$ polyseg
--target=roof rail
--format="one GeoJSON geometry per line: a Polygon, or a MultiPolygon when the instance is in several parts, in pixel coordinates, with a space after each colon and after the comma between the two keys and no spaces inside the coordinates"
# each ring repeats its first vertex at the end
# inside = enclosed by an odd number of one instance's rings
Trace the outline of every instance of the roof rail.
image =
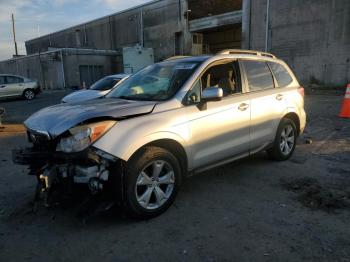
{"type": "Polygon", "coordinates": [[[217,55],[232,54],[247,54],[259,56],[263,56],[272,58],[276,58],[276,56],[270,53],[258,51],[251,50],[237,49],[225,49],[227,50],[223,50],[217,53],[217,55]]]}
{"type": "Polygon", "coordinates": [[[166,59],[163,61],[169,61],[179,59],[191,57],[192,56],[183,56],[179,55],[177,56],[173,56],[166,59]]]}

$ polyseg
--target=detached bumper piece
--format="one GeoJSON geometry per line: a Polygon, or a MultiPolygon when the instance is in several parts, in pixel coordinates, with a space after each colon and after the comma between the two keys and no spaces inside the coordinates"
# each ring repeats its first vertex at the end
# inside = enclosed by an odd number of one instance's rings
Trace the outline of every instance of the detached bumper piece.
{"type": "Polygon", "coordinates": [[[58,152],[49,152],[33,148],[16,149],[12,151],[12,158],[14,163],[22,165],[27,165],[29,170],[29,175],[34,175],[37,179],[37,185],[35,193],[35,201],[43,200],[46,207],[59,203],[66,203],[70,204],[79,199],[80,205],[78,208],[79,213],[83,213],[94,214],[111,207],[116,203],[121,201],[123,193],[123,178],[124,162],[100,150],[89,149],[82,152],[70,154],[58,152]]]}

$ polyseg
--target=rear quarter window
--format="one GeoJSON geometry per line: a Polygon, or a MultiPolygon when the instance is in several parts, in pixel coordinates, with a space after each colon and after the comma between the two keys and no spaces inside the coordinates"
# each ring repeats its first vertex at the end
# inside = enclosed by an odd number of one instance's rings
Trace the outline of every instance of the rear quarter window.
{"type": "Polygon", "coordinates": [[[283,87],[287,86],[291,83],[293,82],[293,78],[290,75],[286,68],[282,65],[278,63],[270,62],[268,62],[269,65],[277,81],[279,87],[283,87]]]}

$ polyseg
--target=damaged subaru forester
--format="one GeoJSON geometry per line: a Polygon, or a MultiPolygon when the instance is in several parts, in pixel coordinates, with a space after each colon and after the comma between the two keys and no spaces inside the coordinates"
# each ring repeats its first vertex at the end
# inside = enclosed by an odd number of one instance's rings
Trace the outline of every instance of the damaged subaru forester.
{"type": "Polygon", "coordinates": [[[300,85],[289,67],[283,61],[268,53],[244,50],[225,50],[213,56],[176,57],[148,66],[130,77],[104,97],[99,99],[78,103],[61,104],[45,108],[32,115],[25,122],[31,147],[13,150],[13,162],[29,166],[29,174],[36,176],[38,184],[35,197],[45,200],[49,206],[53,197],[70,195],[79,185],[85,187],[91,196],[102,197],[122,205],[127,213],[136,218],[151,218],[164,212],[173,202],[184,177],[245,157],[265,149],[271,158],[279,161],[288,159],[295,149],[297,136],[301,134],[305,128],[306,118],[304,107],[304,90],[300,85]]]}

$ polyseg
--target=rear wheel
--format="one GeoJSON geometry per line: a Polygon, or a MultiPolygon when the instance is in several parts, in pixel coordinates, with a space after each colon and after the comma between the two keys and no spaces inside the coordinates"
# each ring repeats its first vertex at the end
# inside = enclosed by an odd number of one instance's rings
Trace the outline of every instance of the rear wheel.
{"type": "Polygon", "coordinates": [[[28,100],[30,100],[34,99],[35,95],[35,93],[32,89],[28,89],[23,92],[23,97],[28,100]]]}
{"type": "Polygon", "coordinates": [[[295,149],[297,136],[297,132],[295,123],[292,120],[285,118],[283,119],[282,119],[279,125],[276,135],[273,147],[267,151],[270,158],[274,160],[281,161],[289,159],[293,153],[295,149]]]}
{"type": "Polygon", "coordinates": [[[147,219],[159,215],[169,208],[174,201],[181,183],[181,170],[180,165],[176,157],[168,151],[162,148],[153,146],[144,148],[131,159],[128,163],[128,172],[126,180],[126,199],[125,204],[127,213],[133,217],[147,219]]]}

